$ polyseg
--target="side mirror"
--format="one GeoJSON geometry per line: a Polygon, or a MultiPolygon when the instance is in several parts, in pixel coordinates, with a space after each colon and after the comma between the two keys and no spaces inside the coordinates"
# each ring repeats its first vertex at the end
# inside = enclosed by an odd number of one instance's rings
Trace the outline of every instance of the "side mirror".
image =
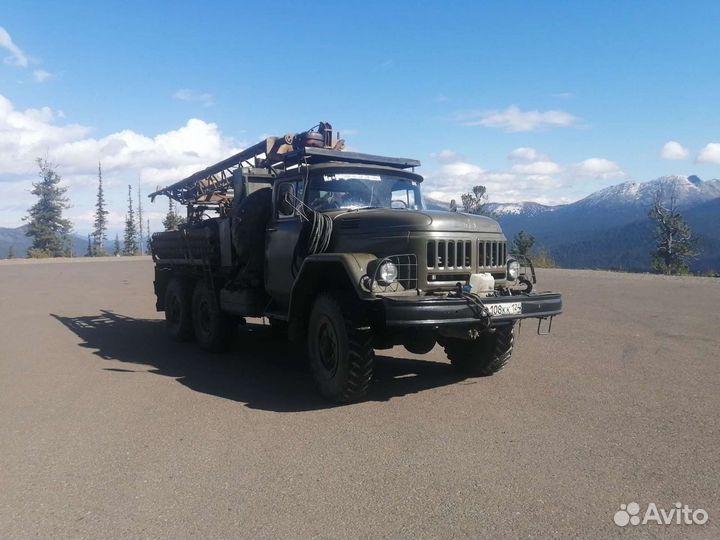
{"type": "Polygon", "coordinates": [[[295,211],[294,196],[294,185],[287,183],[281,185],[279,190],[277,202],[278,206],[278,214],[281,216],[293,216],[295,211]]]}

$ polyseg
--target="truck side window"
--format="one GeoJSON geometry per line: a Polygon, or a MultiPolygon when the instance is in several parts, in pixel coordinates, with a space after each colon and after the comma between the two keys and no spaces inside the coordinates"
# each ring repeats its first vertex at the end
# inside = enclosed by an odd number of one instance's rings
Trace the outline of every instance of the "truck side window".
{"type": "Polygon", "coordinates": [[[280,185],[278,190],[278,194],[276,202],[277,213],[278,217],[292,217],[295,213],[295,183],[287,182],[280,185]]]}

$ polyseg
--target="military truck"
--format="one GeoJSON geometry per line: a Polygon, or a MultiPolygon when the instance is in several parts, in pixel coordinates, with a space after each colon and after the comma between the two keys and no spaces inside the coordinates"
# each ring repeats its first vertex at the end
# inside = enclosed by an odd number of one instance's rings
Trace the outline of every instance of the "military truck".
{"type": "Polygon", "coordinates": [[[344,151],[344,141],[335,136],[329,123],[322,122],[305,132],[270,138],[149,196],[168,196],[186,207],[186,223],[177,230],[155,233],[150,240],[155,267],[154,286],[157,310],[164,311],[168,335],[178,341],[194,340],[206,351],[223,351],[246,318],[267,318],[273,331],[302,345],[297,354],[307,356],[320,393],[331,401],[348,402],[364,398],[372,381],[374,350],[401,345],[412,353],[426,354],[439,343],[455,369],[465,376],[491,375],[502,369],[512,356],[516,322],[529,318],[538,319],[538,332],[548,333],[554,316],[562,312],[561,294],[534,292],[535,272],[530,260],[509,253],[506,238],[497,222],[485,216],[426,209],[421,192],[423,177],[416,172],[420,161],[344,151]]]}

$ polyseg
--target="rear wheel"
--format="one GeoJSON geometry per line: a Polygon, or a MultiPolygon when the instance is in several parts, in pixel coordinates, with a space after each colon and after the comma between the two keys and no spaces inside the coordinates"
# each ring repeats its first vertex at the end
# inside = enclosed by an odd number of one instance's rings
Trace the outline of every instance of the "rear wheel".
{"type": "Polygon", "coordinates": [[[220,352],[226,350],[230,345],[233,327],[232,320],[219,310],[218,302],[212,290],[204,282],[200,281],[195,286],[192,299],[193,326],[196,339],[201,348],[213,352],[220,352]]]}
{"type": "Polygon", "coordinates": [[[328,399],[338,402],[350,402],[360,400],[366,395],[372,378],[374,358],[372,343],[372,334],[370,330],[356,328],[350,317],[344,314],[337,299],[330,294],[322,293],[315,301],[310,318],[308,332],[308,350],[312,372],[317,385],[322,395],[328,399]]]}
{"type": "Polygon", "coordinates": [[[514,344],[514,324],[496,328],[495,332],[482,334],[476,340],[466,340],[446,338],[443,343],[446,354],[457,371],[468,376],[489,376],[499,371],[505,367],[511,358],[514,344]]]}
{"type": "Polygon", "coordinates": [[[191,284],[185,281],[174,278],[170,280],[166,289],[164,302],[166,326],[169,337],[176,341],[183,342],[192,340],[193,336],[192,309],[192,300],[191,302],[192,289],[191,284]]]}

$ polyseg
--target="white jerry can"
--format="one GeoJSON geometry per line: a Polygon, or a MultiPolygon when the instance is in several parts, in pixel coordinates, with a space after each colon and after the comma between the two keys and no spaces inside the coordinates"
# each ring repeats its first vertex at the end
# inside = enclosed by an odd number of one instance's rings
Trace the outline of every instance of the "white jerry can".
{"type": "Polygon", "coordinates": [[[471,274],[469,282],[470,288],[470,292],[482,296],[494,291],[495,280],[490,273],[480,273],[478,274],[471,274]]]}

